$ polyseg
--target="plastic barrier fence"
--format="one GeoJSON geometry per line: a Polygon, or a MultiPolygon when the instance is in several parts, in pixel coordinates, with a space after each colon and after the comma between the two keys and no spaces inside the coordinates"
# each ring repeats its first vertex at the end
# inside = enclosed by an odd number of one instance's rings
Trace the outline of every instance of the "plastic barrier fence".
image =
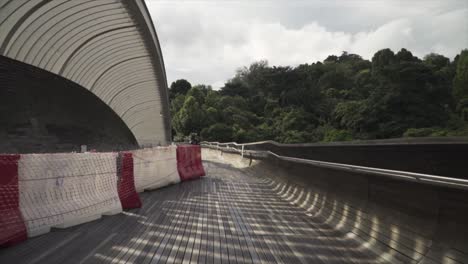
{"type": "Polygon", "coordinates": [[[34,154],[22,155],[19,164],[19,174],[20,208],[27,226],[28,236],[36,236],[50,231],[51,227],[65,228],[97,219],[104,215],[112,215],[122,211],[117,190],[117,182],[116,153],[65,153],[63,154],[34,154]]]}
{"type": "Polygon", "coordinates": [[[26,227],[23,220],[19,207],[18,171],[18,161],[21,155],[0,155],[0,247],[12,245],[27,239],[26,227]]]}
{"type": "Polygon", "coordinates": [[[179,174],[181,181],[183,181],[195,179],[205,175],[205,172],[202,164],[201,155],[201,147],[198,145],[178,145],[177,148],[177,166],[179,174]]]}
{"type": "Polygon", "coordinates": [[[143,149],[132,151],[134,163],[134,173],[136,190],[139,192],[156,189],[172,184],[180,182],[180,178],[177,169],[176,146],[171,146],[167,147],[160,147],[143,149]]]}
{"type": "Polygon", "coordinates": [[[193,145],[161,147],[137,150],[131,152],[113,153],[68,153],[46,154],[0,155],[0,246],[7,246],[35,236],[49,232],[52,227],[65,228],[98,219],[103,215],[110,215],[120,213],[122,209],[139,208],[142,204],[137,192],[154,189],[187,180],[198,178],[205,175],[201,159],[201,147],[193,145]]]}
{"type": "Polygon", "coordinates": [[[120,153],[117,159],[117,166],[118,188],[118,192],[121,204],[123,209],[141,208],[142,204],[141,201],[135,189],[133,156],[131,152],[124,152],[120,153]]]}

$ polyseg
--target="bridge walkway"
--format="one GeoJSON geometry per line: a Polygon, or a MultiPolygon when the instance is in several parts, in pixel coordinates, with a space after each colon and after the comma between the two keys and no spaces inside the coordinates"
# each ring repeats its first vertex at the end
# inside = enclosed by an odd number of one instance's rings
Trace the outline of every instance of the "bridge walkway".
{"type": "Polygon", "coordinates": [[[325,223],[313,217],[310,213],[296,205],[285,190],[285,186],[274,185],[269,179],[260,175],[250,175],[243,171],[216,162],[206,161],[205,166],[209,175],[201,179],[171,186],[155,191],[142,193],[143,207],[68,229],[56,229],[50,233],[27,241],[17,246],[0,250],[0,263],[166,263],[284,263],[288,264],[305,263],[377,263],[380,257],[348,236],[336,231],[325,223]]]}

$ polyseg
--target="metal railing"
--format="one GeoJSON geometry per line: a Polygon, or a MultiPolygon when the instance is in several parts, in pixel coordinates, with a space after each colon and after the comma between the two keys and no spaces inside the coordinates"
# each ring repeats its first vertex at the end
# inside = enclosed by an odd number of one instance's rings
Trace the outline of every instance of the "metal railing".
{"type": "Polygon", "coordinates": [[[279,155],[273,152],[264,150],[247,150],[245,146],[257,145],[267,143],[272,143],[279,146],[282,145],[273,141],[269,141],[241,144],[234,142],[221,143],[217,142],[201,142],[202,147],[206,147],[223,151],[239,153],[243,157],[247,154],[252,158],[263,158],[271,156],[281,160],[298,163],[312,165],[318,167],[363,174],[387,177],[407,181],[440,186],[465,190],[468,190],[468,180],[461,179],[427,174],[395,170],[377,168],[330,162],[298,158],[279,155]]]}

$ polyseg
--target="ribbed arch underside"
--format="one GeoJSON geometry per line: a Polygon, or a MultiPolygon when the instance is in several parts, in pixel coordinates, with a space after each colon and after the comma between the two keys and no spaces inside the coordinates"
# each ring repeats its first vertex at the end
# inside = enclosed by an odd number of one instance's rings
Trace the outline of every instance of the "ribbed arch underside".
{"type": "Polygon", "coordinates": [[[170,120],[168,107],[167,84],[162,56],[157,37],[149,15],[143,0],[0,0],[0,54],[60,75],[79,84],[94,93],[117,113],[132,131],[140,144],[167,144],[170,140],[170,120]]]}

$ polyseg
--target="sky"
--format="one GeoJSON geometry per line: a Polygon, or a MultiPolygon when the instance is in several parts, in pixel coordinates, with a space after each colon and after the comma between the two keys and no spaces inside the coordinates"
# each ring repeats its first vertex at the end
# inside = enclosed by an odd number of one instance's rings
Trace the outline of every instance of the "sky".
{"type": "Polygon", "coordinates": [[[169,84],[178,79],[185,79],[193,84],[208,84],[217,89],[236,74],[236,70],[259,60],[267,60],[270,65],[293,66],[321,61],[330,55],[339,55],[344,51],[361,55],[364,59],[371,59],[373,54],[380,49],[389,48],[395,51],[405,48],[420,58],[432,52],[443,54],[451,59],[463,49],[468,49],[468,0],[223,0],[145,0],[155,25],[162,49],[169,84]]]}

